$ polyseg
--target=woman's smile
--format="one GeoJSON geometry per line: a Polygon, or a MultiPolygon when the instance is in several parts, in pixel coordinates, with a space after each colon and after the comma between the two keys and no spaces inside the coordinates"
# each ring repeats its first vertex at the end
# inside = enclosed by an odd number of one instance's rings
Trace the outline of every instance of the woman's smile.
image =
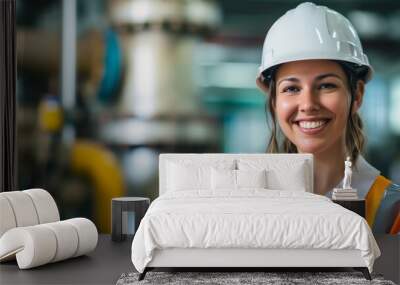
{"type": "Polygon", "coordinates": [[[293,123],[294,127],[296,128],[303,133],[307,135],[313,135],[318,134],[325,130],[331,120],[332,119],[316,118],[310,118],[306,119],[302,119],[296,120],[293,123]]]}

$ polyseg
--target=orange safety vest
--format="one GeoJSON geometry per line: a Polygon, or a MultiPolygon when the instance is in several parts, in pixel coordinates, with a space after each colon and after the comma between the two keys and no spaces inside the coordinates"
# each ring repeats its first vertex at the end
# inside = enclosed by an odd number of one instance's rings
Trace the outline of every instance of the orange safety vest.
{"type": "Polygon", "coordinates": [[[374,233],[381,233],[400,234],[400,185],[395,184],[380,174],[375,180],[368,192],[366,199],[366,219],[374,233]]]}

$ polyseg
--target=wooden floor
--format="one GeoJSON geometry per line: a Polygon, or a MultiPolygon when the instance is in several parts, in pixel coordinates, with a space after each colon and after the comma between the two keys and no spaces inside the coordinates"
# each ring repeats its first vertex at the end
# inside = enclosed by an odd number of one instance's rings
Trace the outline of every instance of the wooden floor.
{"type": "MultiPolygon", "coordinates": [[[[15,261],[0,264],[0,285],[17,284],[115,284],[122,273],[136,271],[131,263],[130,252],[131,242],[127,241],[119,243],[112,242],[109,235],[100,235],[98,245],[95,251],[86,256],[79,257],[27,270],[19,270],[15,261]]],[[[400,236],[392,236],[387,235],[375,237],[382,252],[382,257],[375,261],[374,272],[383,274],[385,278],[393,281],[400,285],[400,236]]],[[[336,271],[333,268],[327,271],[336,271]]],[[[337,270],[342,271],[342,267],[337,270]]]]}

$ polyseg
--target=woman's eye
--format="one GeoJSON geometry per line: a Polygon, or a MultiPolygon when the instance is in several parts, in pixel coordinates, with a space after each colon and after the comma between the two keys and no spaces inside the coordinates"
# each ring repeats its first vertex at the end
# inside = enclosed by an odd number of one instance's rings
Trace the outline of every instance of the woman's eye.
{"type": "Polygon", "coordinates": [[[319,89],[331,89],[336,88],[336,85],[331,83],[324,83],[320,85],[319,89]]]}
{"type": "Polygon", "coordinates": [[[295,86],[289,86],[285,88],[282,90],[282,93],[294,93],[300,91],[298,90],[300,89],[295,86]]]}

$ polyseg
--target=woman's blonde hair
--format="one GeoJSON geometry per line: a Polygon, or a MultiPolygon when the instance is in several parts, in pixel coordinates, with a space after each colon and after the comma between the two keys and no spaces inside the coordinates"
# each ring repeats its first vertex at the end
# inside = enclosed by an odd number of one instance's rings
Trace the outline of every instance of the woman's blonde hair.
{"type": "MultiPolygon", "coordinates": [[[[365,81],[365,77],[368,70],[364,68],[347,62],[339,61],[335,61],[342,67],[347,77],[349,90],[351,94],[351,102],[349,112],[349,117],[346,128],[345,142],[346,148],[346,156],[350,156],[353,162],[356,162],[359,154],[362,153],[364,147],[365,141],[363,130],[363,123],[361,118],[357,112],[353,113],[351,112],[357,87],[358,80],[362,80],[365,81]]],[[[264,78],[269,78],[265,82],[269,88],[269,99],[265,106],[266,113],[271,115],[271,121],[269,120],[267,114],[267,122],[271,130],[271,137],[270,135],[268,146],[266,151],[269,153],[277,153],[281,152],[286,153],[297,153],[298,151],[296,145],[291,142],[282,132],[278,133],[279,129],[278,129],[275,115],[276,91],[275,75],[279,65],[270,70],[268,74],[263,74],[264,78]],[[279,134],[283,137],[283,140],[281,146],[279,146],[278,139],[279,134]]]]}

